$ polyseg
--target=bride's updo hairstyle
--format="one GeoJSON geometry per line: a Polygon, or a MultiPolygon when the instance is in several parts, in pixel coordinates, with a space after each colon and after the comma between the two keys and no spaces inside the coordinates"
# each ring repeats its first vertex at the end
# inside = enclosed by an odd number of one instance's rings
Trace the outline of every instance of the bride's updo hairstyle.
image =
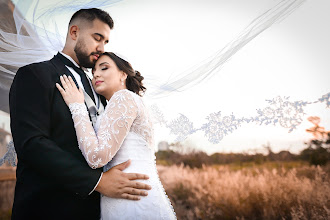
{"type": "Polygon", "coordinates": [[[144,77],[140,74],[140,72],[134,70],[131,65],[130,63],[116,55],[115,53],[111,52],[106,52],[101,55],[106,55],[110,57],[115,63],[117,65],[118,69],[126,73],[127,74],[126,85],[127,89],[141,96],[143,95],[146,89],[143,85],[142,80],[143,82],[144,77]]]}

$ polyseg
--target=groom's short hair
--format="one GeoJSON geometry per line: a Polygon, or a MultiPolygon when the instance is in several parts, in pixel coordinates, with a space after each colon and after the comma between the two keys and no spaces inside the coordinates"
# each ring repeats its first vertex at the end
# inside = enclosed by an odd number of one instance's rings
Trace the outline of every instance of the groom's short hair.
{"type": "Polygon", "coordinates": [[[114,25],[114,23],[111,17],[107,12],[97,8],[90,8],[86,9],[81,9],[74,13],[70,20],[69,24],[69,28],[72,24],[72,23],[78,20],[83,20],[87,21],[91,23],[96,19],[98,19],[103,22],[105,23],[112,29],[114,25]]]}

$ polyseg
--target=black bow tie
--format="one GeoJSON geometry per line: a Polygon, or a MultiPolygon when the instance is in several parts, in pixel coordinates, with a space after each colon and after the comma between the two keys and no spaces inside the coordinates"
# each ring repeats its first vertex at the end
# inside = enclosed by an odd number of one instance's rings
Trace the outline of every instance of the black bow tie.
{"type": "Polygon", "coordinates": [[[80,76],[81,77],[81,81],[87,94],[91,97],[94,102],[95,103],[96,103],[94,97],[92,90],[90,86],[89,80],[88,80],[85,72],[80,68],[75,65],[68,59],[60,53],[58,53],[58,57],[65,65],[70,67],[74,69],[80,76]]]}

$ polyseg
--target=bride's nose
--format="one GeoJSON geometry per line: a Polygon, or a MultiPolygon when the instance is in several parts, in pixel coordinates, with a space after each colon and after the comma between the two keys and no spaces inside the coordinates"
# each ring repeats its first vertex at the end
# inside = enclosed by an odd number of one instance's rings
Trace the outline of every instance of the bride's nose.
{"type": "Polygon", "coordinates": [[[95,70],[93,73],[93,78],[96,78],[100,76],[99,71],[95,70]]]}

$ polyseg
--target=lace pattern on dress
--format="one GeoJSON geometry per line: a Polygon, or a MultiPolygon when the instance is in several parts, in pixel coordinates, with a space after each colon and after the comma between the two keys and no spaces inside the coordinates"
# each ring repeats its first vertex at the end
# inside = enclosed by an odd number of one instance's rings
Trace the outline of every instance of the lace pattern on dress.
{"type": "Polygon", "coordinates": [[[118,151],[125,138],[130,131],[140,135],[146,142],[148,147],[152,148],[153,142],[153,130],[151,120],[149,119],[149,115],[140,96],[126,89],[116,92],[109,101],[104,113],[100,117],[100,122],[96,134],[89,119],[89,118],[86,106],[82,103],[74,103],[69,105],[77,135],[79,147],[87,162],[92,168],[102,167],[108,163],[118,151]]]}
{"type": "Polygon", "coordinates": [[[113,157],[119,149],[137,115],[138,110],[131,93],[126,90],[120,90],[113,95],[108,104],[104,112],[100,117],[100,124],[97,134],[95,132],[91,122],[90,122],[86,106],[83,104],[74,103],[69,105],[76,131],[79,147],[83,154],[88,164],[93,168],[101,167],[107,164],[113,157]]]}
{"type": "Polygon", "coordinates": [[[141,136],[146,141],[147,145],[150,149],[154,150],[153,146],[154,144],[153,140],[154,136],[154,132],[152,120],[151,121],[150,115],[141,97],[134,93],[131,93],[134,97],[138,107],[139,111],[139,112],[132,126],[130,131],[135,133],[141,136]]]}

